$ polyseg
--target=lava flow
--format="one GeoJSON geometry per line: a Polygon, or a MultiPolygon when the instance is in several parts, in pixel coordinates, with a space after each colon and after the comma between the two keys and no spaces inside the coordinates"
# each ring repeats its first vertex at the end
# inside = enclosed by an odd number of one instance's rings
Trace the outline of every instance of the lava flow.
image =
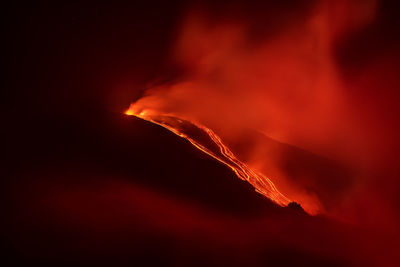
{"type": "Polygon", "coordinates": [[[239,178],[248,182],[256,189],[256,191],[267,197],[279,205],[284,206],[288,205],[292,201],[281,193],[270,179],[261,173],[253,169],[243,162],[238,159],[222,141],[221,138],[210,129],[196,122],[186,120],[171,114],[158,114],[157,112],[150,110],[143,110],[139,112],[136,112],[133,103],[125,113],[125,114],[134,116],[161,126],[169,130],[179,136],[187,140],[197,148],[230,168],[239,178]]]}

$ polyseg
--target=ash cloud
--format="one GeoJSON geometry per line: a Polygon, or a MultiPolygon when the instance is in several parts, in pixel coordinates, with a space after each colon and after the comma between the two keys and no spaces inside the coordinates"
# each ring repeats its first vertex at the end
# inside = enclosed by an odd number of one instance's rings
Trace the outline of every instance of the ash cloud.
{"type": "MultiPolygon", "coordinates": [[[[304,4],[297,2],[292,6],[264,5],[264,19],[256,12],[247,10],[241,11],[237,3],[223,11],[212,5],[198,5],[190,9],[183,19],[170,55],[172,64],[182,70],[182,74],[176,81],[150,88],[134,105],[137,110],[149,109],[172,114],[200,122],[213,129],[235,148],[243,136],[250,129],[275,140],[330,159],[332,163],[322,172],[303,172],[300,176],[287,167],[299,159],[277,148],[272,155],[270,145],[258,138],[252,138],[253,145],[238,149],[238,155],[253,167],[266,173],[271,173],[273,182],[292,199],[301,203],[307,211],[328,213],[346,217],[351,213],[346,209],[367,196],[371,185],[377,178],[372,173],[378,173],[391,163],[398,143],[397,138],[399,130],[395,125],[395,114],[399,113],[392,101],[399,84],[395,71],[397,64],[389,51],[376,51],[373,57],[366,56],[361,68],[349,75],[352,64],[340,58],[353,49],[350,44],[361,42],[357,36],[366,31],[371,39],[376,38],[371,28],[385,26],[381,19],[382,3],[375,1],[333,1],[325,0],[304,4]],[[381,94],[381,84],[385,89],[381,94]]],[[[384,196],[378,196],[382,203],[387,203],[384,196]]],[[[391,216],[392,211],[383,216],[391,216]]]]}

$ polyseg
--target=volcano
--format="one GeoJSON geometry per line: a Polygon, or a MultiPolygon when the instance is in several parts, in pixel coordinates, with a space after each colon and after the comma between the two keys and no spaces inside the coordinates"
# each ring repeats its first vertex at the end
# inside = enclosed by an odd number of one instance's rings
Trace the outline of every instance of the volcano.
{"type": "Polygon", "coordinates": [[[400,54],[398,1],[386,0],[244,1],[173,0],[154,2],[138,0],[111,3],[62,1],[26,3],[11,2],[4,6],[6,66],[1,133],[3,158],[1,181],[3,192],[2,227],[3,255],[0,266],[369,266],[399,266],[400,231],[399,176],[400,126],[399,122],[400,54]]]}
{"type": "Polygon", "coordinates": [[[33,125],[18,123],[14,140],[25,140],[13,149],[20,162],[8,183],[9,201],[16,212],[12,212],[9,217],[11,222],[6,235],[10,250],[8,255],[10,262],[70,265],[83,262],[115,264],[119,263],[174,264],[177,259],[170,256],[179,251],[178,260],[184,264],[199,262],[203,264],[244,264],[250,261],[257,265],[267,263],[282,265],[298,263],[323,265],[333,263],[366,263],[381,255],[381,243],[373,235],[320,216],[308,216],[296,203],[283,208],[256,192],[250,184],[239,179],[225,165],[195,148],[192,144],[159,126],[141,119],[121,114],[97,111],[71,118],[52,116],[39,120],[31,119],[33,125]],[[371,249],[378,251],[366,259],[363,253],[371,249]],[[240,247],[241,255],[232,256],[240,247]],[[23,135],[29,131],[30,136],[23,135]]]}

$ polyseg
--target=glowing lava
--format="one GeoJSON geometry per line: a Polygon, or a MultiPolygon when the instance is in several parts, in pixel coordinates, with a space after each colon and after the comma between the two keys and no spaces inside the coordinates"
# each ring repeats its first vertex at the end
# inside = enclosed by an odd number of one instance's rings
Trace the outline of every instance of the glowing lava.
{"type": "Polygon", "coordinates": [[[254,170],[246,164],[239,160],[223,142],[219,136],[215,134],[212,130],[196,122],[186,120],[178,117],[172,114],[160,114],[152,110],[143,110],[139,112],[135,112],[134,104],[132,104],[125,114],[134,116],[161,126],[169,130],[179,136],[187,140],[197,148],[230,168],[239,178],[248,182],[260,193],[281,206],[285,206],[292,201],[282,194],[276,187],[270,179],[261,173],[254,170]]]}

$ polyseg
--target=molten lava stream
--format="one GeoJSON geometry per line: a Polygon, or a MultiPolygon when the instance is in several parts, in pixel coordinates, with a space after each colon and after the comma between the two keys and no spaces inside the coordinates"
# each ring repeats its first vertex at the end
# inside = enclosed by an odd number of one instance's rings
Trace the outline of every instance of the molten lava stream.
{"type": "Polygon", "coordinates": [[[267,197],[279,205],[285,206],[292,201],[282,194],[268,177],[254,170],[246,164],[238,159],[222,141],[221,138],[210,129],[198,123],[185,120],[169,114],[159,114],[154,111],[144,110],[139,113],[135,112],[132,106],[124,113],[127,115],[132,115],[161,126],[169,130],[179,136],[187,140],[197,148],[207,154],[229,167],[239,178],[248,182],[253,185],[256,191],[267,197]]]}

